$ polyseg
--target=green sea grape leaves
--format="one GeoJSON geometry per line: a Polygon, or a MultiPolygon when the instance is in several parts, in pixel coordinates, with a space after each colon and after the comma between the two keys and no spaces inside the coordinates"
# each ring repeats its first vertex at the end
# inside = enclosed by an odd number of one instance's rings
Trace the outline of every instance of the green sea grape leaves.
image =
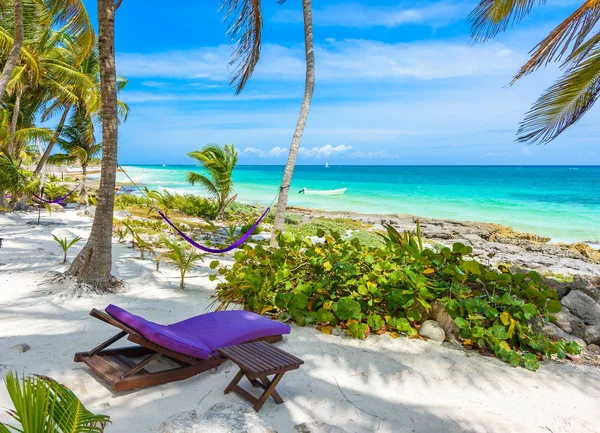
{"type": "Polygon", "coordinates": [[[495,268],[466,257],[473,252],[471,247],[456,243],[452,248],[426,249],[416,235],[389,230],[382,246],[365,246],[356,238],[347,241],[334,233],[318,232],[326,242],[313,244],[309,239],[291,235],[279,235],[279,249],[248,245],[234,255],[235,263],[230,267],[222,267],[224,273],[217,288],[219,298],[223,304],[234,302],[243,303],[247,309],[261,313],[267,311],[282,321],[292,320],[303,326],[316,325],[325,333],[331,333],[332,327],[342,328],[355,338],[365,338],[370,334],[388,332],[394,337],[400,334],[416,337],[420,323],[429,318],[433,302],[441,303],[452,318],[466,347],[492,354],[514,366],[537,369],[541,358],[552,356],[563,358],[568,354],[578,354],[580,349],[575,342],[550,341],[534,328],[532,324],[551,320],[551,314],[560,311],[561,306],[555,291],[543,285],[541,277],[535,272],[514,274],[504,265],[495,268]]]}

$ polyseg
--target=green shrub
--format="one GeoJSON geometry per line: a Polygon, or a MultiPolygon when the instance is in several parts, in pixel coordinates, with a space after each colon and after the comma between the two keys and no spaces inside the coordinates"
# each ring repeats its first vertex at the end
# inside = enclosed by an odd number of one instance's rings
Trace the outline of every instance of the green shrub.
{"type": "Polygon", "coordinates": [[[358,230],[364,227],[359,221],[346,218],[324,218],[320,217],[303,222],[290,224],[286,229],[298,237],[315,236],[321,231],[328,233],[335,232],[345,236],[347,230],[358,230]]]}
{"type": "MultiPolygon", "coordinates": [[[[219,270],[224,277],[217,289],[223,307],[232,302],[243,302],[247,309],[263,314],[269,311],[278,313],[280,319],[290,318],[301,325],[318,324],[324,332],[331,332],[331,326],[341,326],[355,337],[365,338],[371,331],[401,333],[411,336],[417,335],[417,326],[427,318],[433,302],[439,299],[455,321],[464,344],[491,353],[515,366],[521,365],[531,370],[537,369],[539,357],[554,355],[564,359],[567,353],[575,354],[580,350],[576,343],[551,342],[533,328],[534,322],[550,320],[550,314],[560,311],[561,306],[555,291],[542,285],[540,276],[534,272],[526,274],[511,274],[507,268],[495,269],[469,259],[472,248],[456,242],[452,249],[444,247],[437,251],[423,247],[419,234],[399,233],[389,226],[384,245],[374,247],[363,245],[359,239],[343,240],[335,232],[325,236],[325,244],[313,245],[310,239],[286,233],[278,237],[280,248],[271,250],[260,245],[253,247],[247,245],[235,254],[234,266],[219,270]]],[[[319,229],[316,235],[324,237],[325,232],[319,229]]]]}
{"type": "Polygon", "coordinates": [[[189,216],[200,217],[208,219],[215,219],[218,212],[218,206],[215,201],[191,194],[183,194],[185,195],[174,194],[169,205],[170,208],[179,210],[189,216]]]}
{"type": "Polygon", "coordinates": [[[151,206],[151,201],[145,197],[132,194],[118,194],[115,199],[115,206],[119,209],[125,209],[131,206],[147,207],[151,206]]]}

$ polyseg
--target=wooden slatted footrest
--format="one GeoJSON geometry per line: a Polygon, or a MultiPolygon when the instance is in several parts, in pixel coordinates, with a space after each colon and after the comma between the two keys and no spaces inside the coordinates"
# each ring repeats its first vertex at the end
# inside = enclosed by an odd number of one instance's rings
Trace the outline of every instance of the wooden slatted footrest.
{"type": "Polygon", "coordinates": [[[300,359],[268,343],[260,341],[226,347],[218,350],[221,356],[232,361],[239,366],[240,370],[225,390],[224,393],[234,392],[251,403],[257,413],[271,395],[277,404],[283,403],[283,400],[275,388],[285,373],[299,368],[304,362],[300,359]],[[245,375],[254,387],[260,387],[265,390],[258,399],[237,384],[245,375]],[[272,381],[267,377],[274,375],[272,381]]]}

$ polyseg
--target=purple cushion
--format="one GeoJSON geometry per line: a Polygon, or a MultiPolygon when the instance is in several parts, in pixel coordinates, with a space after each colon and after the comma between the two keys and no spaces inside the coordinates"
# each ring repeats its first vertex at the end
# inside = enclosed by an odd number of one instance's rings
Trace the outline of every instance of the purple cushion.
{"type": "Polygon", "coordinates": [[[179,353],[202,359],[207,359],[212,355],[212,350],[205,345],[202,341],[187,334],[173,329],[167,326],[148,321],[138,316],[132,314],[116,306],[111,304],[104,310],[110,315],[139,333],[150,341],[161,346],[179,353]]]}
{"type": "Polygon", "coordinates": [[[104,310],[111,316],[138,332],[150,341],[177,352],[202,359],[208,359],[217,349],[250,341],[259,338],[290,333],[290,327],[284,324],[269,319],[254,313],[239,310],[214,312],[201,315],[167,326],[148,321],[111,304],[104,310]]]}
{"type": "Polygon", "coordinates": [[[242,310],[230,310],[213,312],[201,315],[173,324],[168,326],[172,329],[196,336],[213,351],[223,347],[240,344],[256,339],[271,336],[290,334],[290,327],[284,324],[251,312],[242,310]]]}

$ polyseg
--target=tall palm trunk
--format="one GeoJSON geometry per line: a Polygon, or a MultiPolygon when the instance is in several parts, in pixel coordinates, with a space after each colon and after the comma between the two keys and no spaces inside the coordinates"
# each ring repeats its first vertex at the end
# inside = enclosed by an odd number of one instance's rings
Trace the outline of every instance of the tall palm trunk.
{"type": "Polygon", "coordinates": [[[40,174],[54,146],[60,137],[63,128],[68,116],[70,110],[72,106],[71,104],[66,106],[64,110],[60,120],[57,126],[54,134],[51,140],[48,144],[37,165],[34,171],[34,173],[36,176],[40,174]]]}
{"type": "Polygon", "coordinates": [[[97,206],[90,236],[86,245],[75,259],[66,274],[76,277],[78,282],[88,284],[100,290],[108,290],[118,282],[111,274],[112,260],[112,228],[117,165],[117,143],[118,127],[116,73],[114,50],[114,28],[115,6],[114,0],[98,0],[99,40],[99,51],[102,109],[102,135],[103,151],[101,167],[101,175],[97,206]]]}
{"type": "MultiPolygon", "coordinates": [[[[21,99],[22,91],[18,90],[15,95],[15,99],[9,132],[11,136],[15,134],[17,129],[18,123],[18,119],[20,111],[21,99]]],[[[11,137],[8,146],[8,151],[11,156],[16,156],[17,144],[15,137],[11,137]]]]}
{"type": "Polygon", "coordinates": [[[306,72],[305,91],[300,112],[284,172],[278,200],[271,241],[271,246],[277,246],[276,234],[283,231],[289,190],[303,133],[308,116],[315,83],[315,65],[313,39],[311,0],[303,0],[304,27],[305,37],[306,65],[306,72]]]}
{"type": "Polygon", "coordinates": [[[88,204],[88,195],[86,187],[87,173],[87,162],[83,164],[82,165],[82,177],[80,199],[80,203],[86,205],[88,204]]]}
{"type": "Polygon", "coordinates": [[[24,38],[23,15],[23,7],[22,0],[14,0],[14,43],[8,55],[7,59],[0,76],[0,101],[4,100],[6,89],[11,76],[14,69],[18,63],[24,38]]]}

